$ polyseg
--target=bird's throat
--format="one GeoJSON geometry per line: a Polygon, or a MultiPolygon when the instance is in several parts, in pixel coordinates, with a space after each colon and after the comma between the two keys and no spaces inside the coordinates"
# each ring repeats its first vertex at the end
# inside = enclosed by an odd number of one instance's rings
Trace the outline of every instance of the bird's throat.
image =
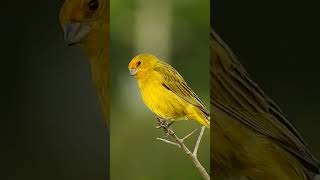
{"type": "Polygon", "coordinates": [[[90,43],[91,42],[87,42],[83,49],[87,55],[88,56],[91,67],[91,74],[94,85],[96,88],[98,95],[102,108],[104,118],[108,126],[109,118],[109,81],[110,83],[109,78],[110,77],[109,72],[109,56],[108,43],[107,38],[102,38],[106,40],[102,40],[90,43]]]}

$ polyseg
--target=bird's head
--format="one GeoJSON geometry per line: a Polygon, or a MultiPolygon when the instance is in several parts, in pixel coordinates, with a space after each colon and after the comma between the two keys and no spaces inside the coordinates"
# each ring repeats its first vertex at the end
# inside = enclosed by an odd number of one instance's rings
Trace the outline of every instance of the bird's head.
{"type": "Polygon", "coordinates": [[[132,76],[140,77],[141,76],[150,70],[156,65],[158,61],[156,57],[150,54],[142,54],[134,57],[130,62],[128,66],[129,71],[132,76]]]}
{"type": "Polygon", "coordinates": [[[66,43],[70,46],[78,44],[81,45],[85,45],[88,43],[96,41],[100,38],[101,40],[101,33],[108,33],[106,29],[108,25],[108,19],[109,5],[107,0],[65,0],[62,7],[60,11],[59,17],[60,23],[63,29],[66,43]]]}

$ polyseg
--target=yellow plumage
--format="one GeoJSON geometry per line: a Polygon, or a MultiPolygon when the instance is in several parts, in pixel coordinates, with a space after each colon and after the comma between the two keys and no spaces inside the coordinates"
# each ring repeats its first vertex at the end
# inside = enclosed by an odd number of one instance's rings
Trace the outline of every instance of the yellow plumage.
{"type": "Polygon", "coordinates": [[[215,126],[211,129],[211,178],[218,180],[232,179],[233,180],[319,180],[319,170],[320,164],[307,148],[306,144],[300,134],[288,120],[280,109],[262,90],[251,78],[230,49],[214,31],[212,31],[210,43],[211,51],[211,101],[212,120],[215,126]]]}
{"type": "Polygon", "coordinates": [[[89,59],[91,67],[91,74],[93,82],[97,90],[99,99],[100,99],[102,110],[107,126],[109,125],[109,99],[110,95],[109,88],[109,47],[108,43],[109,35],[109,0],[92,0],[88,1],[78,0],[69,0],[64,2],[59,14],[60,23],[64,31],[65,39],[69,46],[75,45],[79,45],[83,50],[89,59]]]}
{"type": "Polygon", "coordinates": [[[194,120],[210,129],[209,113],[206,109],[201,101],[184,80],[182,76],[170,65],[161,61],[151,54],[141,54],[132,59],[128,67],[132,75],[134,75],[138,81],[139,87],[143,101],[145,104],[156,116],[167,120],[174,121],[183,119],[188,120],[194,120]]]}

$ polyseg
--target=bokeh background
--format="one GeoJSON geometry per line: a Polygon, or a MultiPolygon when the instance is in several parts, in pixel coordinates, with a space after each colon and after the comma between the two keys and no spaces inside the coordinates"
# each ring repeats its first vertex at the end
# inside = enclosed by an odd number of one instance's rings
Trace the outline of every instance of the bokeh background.
{"type": "MultiPolygon", "coordinates": [[[[191,180],[202,179],[193,164],[181,150],[174,146],[161,142],[155,139],[164,135],[163,131],[154,128],[156,121],[154,116],[142,102],[135,78],[130,76],[127,66],[131,59],[136,55],[147,52],[155,55],[175,67],[204,102],[207,107],[209,106],[209,49],[209,31],[210,23],[209,12],[210,6],[209,1],[187,0],[164,0],[160,1],[154,0],[111,0],[111,41],[112,85],[111,120],[111,179],[149,180],[178,179],[191,180]]],[[[204,136],[203,141],[199,149],[199,158],[205,167],[209,170],[209,131],[207,130],[204,136]]],[[[193,122],[182,121],[172,124],[178,135],[182,136],[201,126],[193,122]]],[[[195,135],[187,143],[192,149],[197,135],[195,135]]]]}
{"type": "Polygon", "coordinates": [[[108,154],[109,150],[107,132],[101,115],[99,102],[91,82],[89,63],[78,47],[67,47],[63,39],[63,34],[58,22],[58,13],[63,1],[45,1],[41,0],[25,1],[8,1],[1,1],[1,19],[2,25],[0,29],[1,33],[1,69],[0,73],[1,87],[0,102],[1,106],[1,145],[0,156],[1,168],[0,179],[7,180],[106,180],[108,175],[108,154]]]}
{"type": "Polygon", "coordinates": [[[320,145],[319,141],[320,117],[319,107],[320,97],[320,73],[319,69],[320,61],[319,53],[320,29],[318,21],[320,13],[317,9],[319,6],[317,2],[309,0],[301,2],[291,1],[279,1],[273,0],[262,2],[245,0],[241,1],[223,0],[215,0],[211,2],[211,23],[215,29],[231,48],[250,74],[264,90],[281,108],[289,119],[303,136],[314,155],[320,159],[320,145]]]}

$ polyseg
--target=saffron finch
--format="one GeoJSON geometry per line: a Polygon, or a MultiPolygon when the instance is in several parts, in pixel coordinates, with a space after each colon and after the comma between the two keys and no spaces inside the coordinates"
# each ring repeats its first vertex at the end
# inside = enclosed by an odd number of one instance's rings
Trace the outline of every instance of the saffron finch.
{"type": "Polygon", "coordinates": [[[302,137],[288,120],[280,109],[260,88],[249,76],[246,71],[229,48],[216,33],[212,30],[210,43],[211,51],[211,105],[212,117],[215,125],[211,130],[211,170],[212,178],[218,180],[230,179],[239,180],[306,180],[319,179],[319,163],[308,149],[302,137]]]}
{"type": "Polygon", "coordinates": [[[70,46],[79,45],[88,57],[91,67],[91,74],[93,82],[97,90],[106,124],[109,125],[109,90],[109,47],[108,43],[109,35],[109,0],[66,0],[61,8],[59,17],[61,25],[64,31],[65,39],[66,43],[70,46]]]}
{"type": "Polygon", "coordinates": [[[173,122],[177,120],[194,120],[210,129],[209,113],[201,101],[198,97],[187,84],[181,75],[170,65],[161,61],[156,57],[150,54],[141,54],[132,59],[128,66],[131,75],[136,77],[143,101],[148,108],[159,118],[173,122]]]}

